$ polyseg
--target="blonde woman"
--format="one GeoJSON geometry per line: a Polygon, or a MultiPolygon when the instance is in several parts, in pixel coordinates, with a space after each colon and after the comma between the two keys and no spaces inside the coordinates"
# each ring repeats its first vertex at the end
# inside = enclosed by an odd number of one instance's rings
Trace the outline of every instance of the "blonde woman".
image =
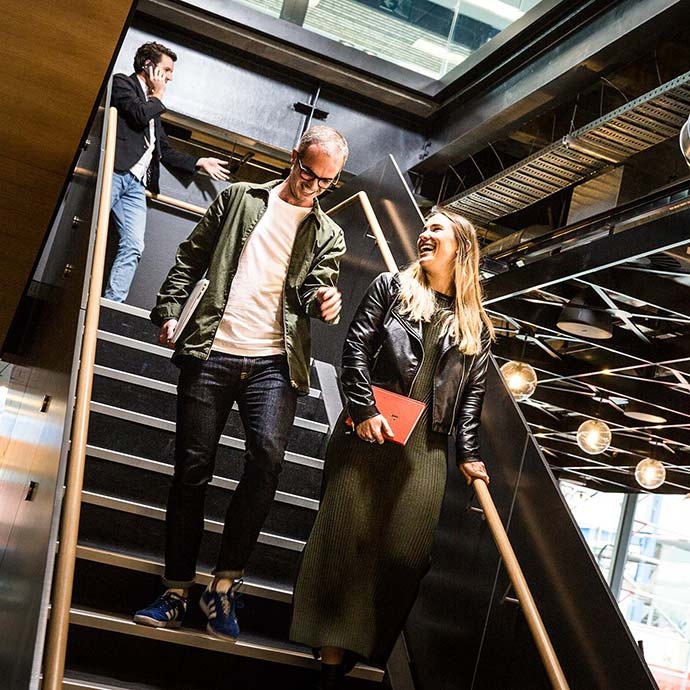
{"type": "Polygon", "coordinates": [[[306,547],[295,590],[291,639],[321,651],[321,688],[338,688],[342,677],[358,659],[383,666],[416,598],[419,582],[429,568],[431,547],[445,488],[449,434],[455,437],[458,467],[467,479],[489,479],[479,454],[478,431],[493,327],[481,304],[478,243],[472,224],[453,212],[433,210],[417,240],[418,260],[400,274],[381,274],[368,289],[349,328],[343,355],[342,387],[348,403],[331,437],[326,458],[321,508],[306,547]],[[375,405],[372,384],[429,404],[405,446],[389,442],[392,430],[375,405]],[[351,417],[356,433],[350,433],[344,419],[351,417]]]}

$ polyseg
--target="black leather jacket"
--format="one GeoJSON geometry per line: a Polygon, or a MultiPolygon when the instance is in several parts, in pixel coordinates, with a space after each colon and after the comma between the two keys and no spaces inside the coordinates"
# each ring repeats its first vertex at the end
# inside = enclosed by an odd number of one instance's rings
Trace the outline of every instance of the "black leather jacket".
{"type": "MultiPolygon", "coordinates": [[[[347,400],[349,414],[357,424],[378,414],[371,389],[372,384],[408,396],[423,357],[422,333],[421,324],[400,315],[398,298],[400,284],[397,275],[385,273],[377,277],[369,287],[350,325],[343,351],[342,385],[347,400]]],[[[441,353],[435,370],[431,406],[432,431],[448,434],[455,433],[458,463],[479,460],[478,432],[490,349],[490,335],[484,328],[481,351],[476,355],[465,355],[454,345],[450,334],[444,336],[441,353]]]]}

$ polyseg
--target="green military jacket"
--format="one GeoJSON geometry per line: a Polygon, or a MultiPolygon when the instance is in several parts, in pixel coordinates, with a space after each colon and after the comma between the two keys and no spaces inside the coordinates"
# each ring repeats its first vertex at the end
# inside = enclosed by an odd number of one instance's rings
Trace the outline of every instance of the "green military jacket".
{"type": "MultiPolygon", "coordinates": [[[[278,180],[263,184],[236,183],[221,192],[191,234],[178,248],[175,263],[160,289],[155,307],[151,312],[151,320],[160,327],[166,320],[178,318],[187,297],[196,282],[206,275],[210,282],[192,318],[177,341],[173,361],[185,355],[207,360],[224,312],[242,250],[253,229],[266,210],[270,190],[282,182],[278,180]]],[[[283,291],[283,321],[285,345],[292,386],[302,395],[309,392],[309,368],[311,348],[310,317],[320,318],[320,307],[315,295],[319,287],[337,285],[340,258],[346,250],[342,229],[323,212],[315,199],[313,208],[303,221],[296,234],[283,291]]]]}

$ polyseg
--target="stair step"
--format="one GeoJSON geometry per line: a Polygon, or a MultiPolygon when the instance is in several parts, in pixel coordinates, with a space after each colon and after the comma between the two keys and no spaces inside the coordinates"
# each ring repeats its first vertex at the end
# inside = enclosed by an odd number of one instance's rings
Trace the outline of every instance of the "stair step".
{"type": "MultiPolygon", "coordinates": [[[[108,331],[99,328],[97,331],[97,338],[100,343],[109,343],[123,347],[128,349],[153,355],[165,361],[169,361],[175,352],[169,348],[108,331]]],[[[320,398],[320,391],[312,386],[309,390],[309,397],[320,398]]],[[[314,371],[312,366],[310,376],[314,378],[314,371]]],[[[174,369],[172,371],[176,373],[177,369],[173,364],[174,369]]]]}
{"type": "MultiPolygon", "coordinates": [[[[175,434],[175,421],[164,419],[95,401],[92,401],[90,405],[91,412],[117,418],[145,426],[151,427],[175,434]]],[[[285,456],[285,461],[319,469],[323,469],[323,460],[291,451],[286,451],[285,456]]],[[[245,447],[245,440],[236,437],[223,434],[218,444],[244,451],[245,447]]]]}
{"type": "MultiPolygon", "coordinates": [[[[80,559],[158,576],[163,576],[164,566],[162,561],[133,556],[105,549],[99,549],[78,544],[76,556],[80,559]]],[[[264,598],[285,603],[292,603],[292,588],[283,588],[246,576],[238,590],[251,596],[264,598]]],[[[197,571],[195,581],[200,584],[207,585],[214,579],[210,571],[197,571]]]]}
{"type": "MultiPolygon", "coordinates": [[[[165,521],[165,509],[149,505],[126,500],[116,497],[86,491],[82,491],[82,502],[134,515],[165,521]]],[[[265,532],[261,532],[258,539],[259,543],[265,544],[294,551],[301,552],[305,545],[305,541],[265,532]]],[[[223,530],[223,523],[215,520],[204,519],[204,530],[220,534],[223,530]]]]}
{"type": "MultiPolygon", "coordinates": [[[[124,635],[227,654],[311,669],[318,669],[318,663],[314,659],[310,650],[300,646],[254,634],[243,634],[237,642],[233,643],[213,637],[205,632],[183,628],[171,630],[137,625],[129,618],[94,609],[72,607],[70,611],[70,621],[71,625],[112,632],[124,635]]],[[[351,672],[350,677],[380,682],[383,678],[383,671],[370,666],[358,665],[351,672]]]]}
{"type": "MultiPolygon", "coordinates": [[[[177,388],[175,384],[165,382],[99,365],[94,365],[94,376],[136,386],[145,389],[176,396],[177,392],[177,388]]],[[[330,430],[328,424],[314,421],[305,417],[295,416],[294,426],[317,432],[323,434],[327,434],[330,430]]],[[[238,411],[237,403],[233,403],[232,411],[238,411]]]]}
{"type": "MultiPolygon", "coordinates": [[[[85,470],[84,489],[87,493],[98,496],[105,496],[127,503],[146,506],[163,514],[167,505],[171,479],[166,475],[143,468],[137,468],[93,457],[89,457],[85,470]]],[[[314,507],[306,508],[296,503],[314,500],[283,493],[280,500],[274,500],[271,506],[263,530],[289,539],[306,540],[312,528],[316,513],[314,507]]],[[[204,503],[206,519],[214,526],[207,527],[212,531],[221,532],[232,494],[225,487],[211,486],[207,489],[204,503]]],[[[157,517],[152,512],[148,517],[157,517]]]]}
{"type": "MultiPolygon", "coordinates": [[[[177,397],[166,392],[135,386],[120,380],[96,376],[93,381],[92,402],[104,404],[111,408],[116,408],[162,419],[174,423],[177,415],[177,397]]],[[[317,424],[300,417],[289,433],[287,447],[289,451],[316,458],[324,457],[328,437],[326,433],[329,428],[325,425],[317,424]]],[[[236,408],[230,411],[224,429],[224,435],[239,439],[244,446],[245,431],[239,412],[236,408]]]]}
{"type": "MultiPolygon", "coordinates": [[[[88,440],[88,445],[118,454],[137,457],[173,467],[175,438],[171,424],[164,428],[146,425],[116,416],[91,412],[88,440]]],[[[316,459],[310,459],[308,464],[291,461],[303,459],[288,455],[282,466],[278,487],[281,491],[315,500],[320,497],[323,461],[316,459]]],[[[221,443],[217,450],[214,474],[226,479],[239,480],[246,462],[243,443],[232,446],[221,443]]]]}
{"type": "Polygon", "coordinates": [[[94,674],[89,674],[67,669],[63,677],[62,690],[164,690],[160,686],[122,681],[94,674]]]}
{"type": "MultiPolygon", "coordinates": [[[[105,505],[83,502],[81,508],[81,515],[78,543],[84,546],[118,552],[140,558],[162,561],[164,556],[165,532],[164,511],[159,509],[154,516],[119,510],[120,506],[111,502],[105,505]]],[[[282,541],[267,543],[260,539],[253,550],[246,567],[247,576],[283,589],[291,587],[297,574],[301,551],[283,547],[282,541]]],[[[215,567],[220,546],[221,534],[206,530],[203,534],[198,560],[198,569],[210,571],[215,567]]]]}
{"type": "MultiPolygon", "coordinates": [[[[87,444],[86,449],[87,457],[122,465],[133,469],[156,473],[170,478],[173,474],[173,465],[93,446],[87,444]]],[[[275,500],[286,504],[318,511],[320,501],[280,490],[276,492],[275,500]]],[[[215,475],[209,485],[215,487],[226,490],[235,491],[239,481],[221,476],[215,475]]]]}

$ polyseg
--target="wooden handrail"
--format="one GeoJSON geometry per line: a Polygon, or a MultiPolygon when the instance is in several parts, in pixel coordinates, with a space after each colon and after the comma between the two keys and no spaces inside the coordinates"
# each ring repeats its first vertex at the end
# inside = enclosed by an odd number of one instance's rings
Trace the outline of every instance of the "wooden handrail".
{"type": "Polygon", "coordinates": [[[112,189],[113,168],[116,142],[117,110],[111,107],[108,112],[107,131],[90,283],[81,349],[80,363],[65,492],[63,500],[59,548],[56,563],[44,668],[43,690],[62,690],[79,525],[91,395],[95,357],[101,293],[102,289],[112,189]]]}
{"type": "Polygon", "coordinates": [[[363,211],[365,215],[388,270],[394,273],[398,273],[398,268],[382,229],[369,198],[366,192],[360,191],[346,199],[327,211],[327,215],[333,215],[356,201],[360,202],[363,211]]]}
{"type": "MultiPolygon", "coordinates": [[[[521,606],[549,679],[554,690],[569,690],[569,686],[563,672],[530,590],[485,481],[480,479],[475,479],[472,484],[490,528],[495,542],[521,606]]],[[[397,266],[366,192],[360,191],[329,210],[327,214],[332,215],[359,199],[388,270],[394,273],[398,272],[397,266]]]]}
{"type": "Polygon", "coordinates": [[[155,201],[177,208],[203,216],[208,209],[195,205],[161,194],[154,194],[147,190],[146,191],[146,196],[155,201]]]}
{"type": "Polygon", "coordinates": [[[475,479],[472,484],[487,521],[500,554],[528,624],[549,679],[554,690],[569,690],[568,684],[537,607],[511,544],[489,491],[487,484],[481,479],[475,479]]]}

